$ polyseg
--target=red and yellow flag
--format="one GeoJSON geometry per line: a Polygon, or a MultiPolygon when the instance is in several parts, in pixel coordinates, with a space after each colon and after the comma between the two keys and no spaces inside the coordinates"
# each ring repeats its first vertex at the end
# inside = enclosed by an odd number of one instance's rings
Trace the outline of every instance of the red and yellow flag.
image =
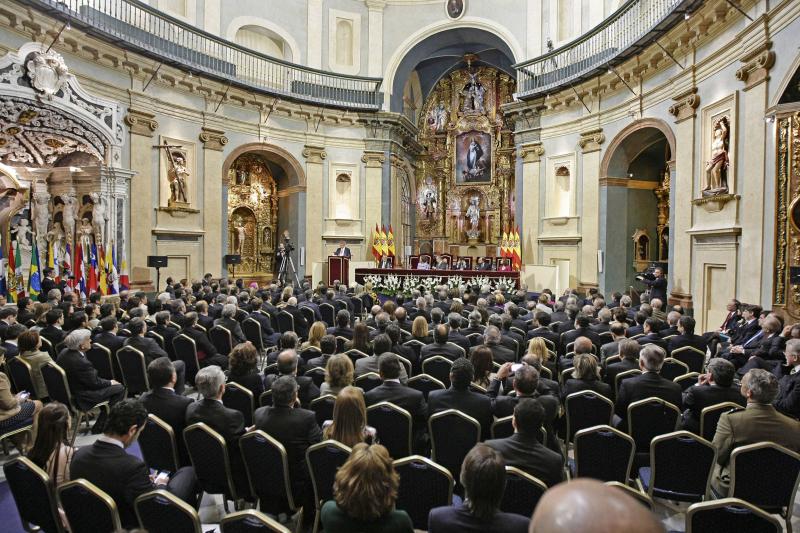
{"type": "Polygon", "coordinates": [[[381,254],[389,256],[389,251],[387,233],[384,225],[381,225],[380,236],[381,254]]]}
{"type": "Polygon", "coordinates": [[[375,229],[373,233],[372,240],[372,253],[376,261],[380,260],[382,253],[382,249],[380,241],[380,232],[376,223],[375,229]]]}
{"type": "Polygon", "coordinates": [[[502,234],[501,240],[500,251],[500,258],[504,258],[508,257],[509,246],[508,243],[508,233],[504,230],[502,234]]]}
{"type": "Polygon", "coordinates": [[[518,226],[514,229],[513,250],[513,254],[512,263],[515,270],[521,270],[521,240],[518,226]]]}
{"type": "Polygon", "coordinates": [[[391,224],[390,224],[388,233],[387,234],[387,242],[388,252],[390,256],[395,257],[396,253],[394,238],[393,231],[391,224]]]}

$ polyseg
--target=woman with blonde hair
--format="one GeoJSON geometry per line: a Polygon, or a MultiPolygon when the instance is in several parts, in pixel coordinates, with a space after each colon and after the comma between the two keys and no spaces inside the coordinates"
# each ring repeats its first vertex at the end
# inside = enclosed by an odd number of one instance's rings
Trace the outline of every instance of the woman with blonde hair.
{"type": "Polygon", "coordinates": [[[325,381],[320,388],[320,395],[324,395],[328,394],[336,396],[347,386],[352,385],[354,376],[354,367],[352,362],[348,356],[343,354],[332,355],[326,364],[325,381]]]}
{"type": "Polygon", "coordinates": [[[417,316],[413,321],[411,331],[412,338],[426,344],[430,343],[432,339],[431,335],[430,335],[427,322],[423,316],[417,316]]]}
{"type": "Polygon", "coordinates": [[[386,448],[380,445],[369,445],[361,443],[355,445],[349,458],[336,474],[333,489],[334,500],[329,501],[324,504],[321,511],[321,521],[325,533],[348,533],[356,531],[368,531],[372,533],[413,533],[414,527],[409,515],[404,511],[394,509],[399,487],[399,476],[394,468],[392,460],[386,448]]]}
{"type": "Polygon", "coordinates": [[[334,405],[333,420],[323,422],[323,439],[333,439],[351,447],[363,442],[371,443],[376,438],[376,429],[366,425],[366,407],[362,389],[351,386],[346,386],[338,394],[334,405]]]}
{"type": "Polygon", "coordinates": [[[320,341],[326,333],[327,327],[325,323],[321,321],[316,321],[310,327],[308,335],[308,340],[301,345],[300,350],[301,352],[309,348],[320,348],[320,341]]]}
{"type": "Polygon", "coordinates": [[[610,386],[600,380],[600,376],[599,369],[596,357],[591,354],[576,354],[573,359],[574,368],[571,377],[566,380],[562,388],[562,399],[564,399],[570,394],[587,390],[593,391],[611,400],[612,391],[610,386]]]}
{"type": "Polygon", "coordinates": [[[543,338],[539,337],[535,337],[529,340],[526,355],[533,355],[538,357],[541,364],[547,368],[555,375],[556,369],[556,363],[552,354],[549,350],[543,338]]]}

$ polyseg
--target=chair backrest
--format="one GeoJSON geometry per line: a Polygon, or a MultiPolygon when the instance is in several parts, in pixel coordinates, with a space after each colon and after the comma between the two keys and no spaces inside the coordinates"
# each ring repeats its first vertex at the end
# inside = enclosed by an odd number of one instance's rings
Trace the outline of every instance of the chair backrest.
{"type": "Polygon", "coordinates": [[[684,363],[689,367],[689,372],[702,372],[704,366],[706,354],[703,352],[691,346],[686,346],[675,349],[669,354],[671,358],[675,359],[684,363]]]}
{"type": "Polygon", "coordinates": [[[628,423],[628,433],[636,443],[637,451],[643,452],[650,449],[650,443],[655,437],[675,431],[680,417],[680,411],[676,406],[657,397],[651,397],[631,403],[628,407],[627,413],[628,423]]]}
{"type": "Polygon", "coordinates": [[[25,391],[30,392],[30,399],[38,399],[34,385],[32,375],[32,369],[29,363],[20,357],[14,357],[6,362],[6,367],[12,382],[18,392],[25,391]]]}
{"type": "Polygon", "coordinates": [[[425,374],[419,374],[408,379],[408,386],[423,393],[425,400],[427,400],[429,392],[435,390],[442,390],[446,389],[445,384],[432,376],[425,374]]]}
{"type": "Polygon", "coordinates": [[[277,328],[280,333],[284,333],[290,331],[294,331],[295,326],[294,321],[294,316],[286,311],[280,311],[277,315],[276,319],[277,323],[277,328]]]}
{"type": "Polygon", "coordinates": [[[152,339],[156,341],[159,346],[163,349],[165,348],[165,341],[163,337],[163,336],[156,332],[151,330],[148,330],[145,334],[145,336],[152,339]]]}
{"type": "Polygon", "coordinates": [[[237,497],[236,488],[232,480],[229,456],[226,443],[223,437],[204,423],[196,423],[185,428],[183,434],[187,450],[200,487],[205,492],[211,494],[224,494],[227,498],[235,501],[237,497]]]}
{"type": "Polygon", "coordinates": [[[2,467],[22,523],[27,531],[31,530],[25,525],[29,524],[37,526],[46,533],[61,533],[63,529],[58,512],[56,498],[50,478],[47,473],[25,457],[18,457],[7,462],[2,467]]]}
{"type": "Polygon", "coordinates": [[[617,355],[612,355],[605,358],[602,363],[604,368],[605,368],[612,364],[620,362],[622,359],[620,355],[616,354],[617,355]]]}
{"type": "Polygon", "coordinates": [[[225,516],[220,523],[220,529],[221,533],[291,533],[290,530],[266,515],[256,510],[249,509],[232,513],[225,516]]]}
{"type": "Polygon", "coordinates": [[[262,392],[259,398],[259,407],[272,406],[273,402],[272,401],[272,391],[270,390],[262,392]]]}
{"type": "Polygon", "coordinates": [[[345,344],[350,340],[346,337],[337,335],[336,337],[335,335],[336,345],[336,353],[340,353],[344,351],[345,344]]]}
{"type": "Polygon", "coordinates": [[[316,321],[316,317],[313,310],[309,307],[305,306],[300,306],[299,308],[304,317],[308,324],[312,324],[316,321]]]}
{"type": "Polygon", "coordinates": [[[109,531],[116,531],[121,529],[121,525],[118,510],[115,502],[109,495],[85,479],[78,479],[63,484],[57,488],[58,500],[70,525],[71,532],[75,533],[109,531]]]}
{"type": "Polygon", "coordinates": [[[57,354],[53,345],[46,337],[40,336],[42,346],[42,350],[46,351],[55,361],[57,354]]]}
{"type": "Polygon", "coordinates": [[[264,375],[277,375],[279,374],[278,367],[277,363],[273,363],[268,365],[264,368],[264,375]]]}
{"type": "Polygon", "coordinates": [[[648,496],[683,501],[700,501],[708,495],[712,472],[716,462],[717,452],[714,446],[708,441],[687,431],[677,431],[653,438],[650,447],[650,478],[647,488],[648,496]]]}
{"type": "Polygon", "coordinates": [[[698,378],[700,374],[697,372],[692,372],[679,376],[673,379],[673,382],[678,383],[681,387],[684,392],[689,388],[697,383],[698,378]]]}
{"type": "Polygon", "coordinates": [[[196,375],[200,368],[195,341],[190,337],[182,333],[177,335],[173,339],[173,346],[176,359],[183,361],[185,365],[186,379],[188,383],[193,384],[196,375]]]}
{"type": "Polygon", "coordinates": [[[138,439],[143,458],[149,468],[162,471],[175,472],[180,466],[177,449],[177,441],[172,427],[154,414],[149,414],[148,419],[138,439]]]}
{"type": "Polygon", "coordinates": [[[306,371],[303,375],[310,377],[316,386],[320,387],[325,380],[326,372],[325,368],[321,367],[315,367],[306,371]]]}
{"type": "Polygon", "coordinates": [[[700,419],[700,436],[709,441],[713,440],[719,420],[724,413],[734,409],[740,409],[741,405],[731,402],[721,402],[702,409],[700,419]]]}
{"type": "Polygon", "coordinates": [[[478,421],[462,412],[454,409],[450,409],[433,414],[428,421],[429,433],[431,440],[431,458],[449,470],[455,480],[459,479],[461,465],[465,457],[472,447],[480,441],[481,427],[478,421]]]}
{"type": "Polygon", "coordinates": [[[627,484],[624,484],[617,481],[608,481],[604,485],[615,487],[623,491],[638,501],[650,511],[654,511],[655,507],[653,499],[645,493],[627,484]]]}
{"type": "Polygon", "coordinates": [[[251,493],[255,495],[261,503],[262,507],[268,502],[271,504],[278,503],[281,509],[287,508],[292,511],[297,509],[293,496],[289,471],[287,452],[282,444],[260,429],[244,434],[239,440],[239,444],[250,486],[251,493]]]}
{"type": "Polygon", "coordinates": [[[514,429],[512,424],[513,414],[508,416],[493,420],[491,427],[491,438],[494,439],[507,438],[514,434],[514,429]]]}
{"type": "Polygon", "coordinates": [[[315,412],[317,422],[321,427],[326,420],[332,420],[335,401],[335,396],[327,394],[314,399],[309,404],[309,409],[315,412]]]}
{"type": "Polygon", "coordinates": [[[90,349],[85,354],[86,357],[92,364],[97,371],[99,376],[105,379],[116,379],[114,371],[113,358],[110,349],[98,343],[93,343],[90,349]]]}
{"type": "Polygon", "coordinates": [[[591,477],[605,482],[610,481],[617,481],[621,483],[627,483],[629,478],[635,452],[635,443],[631,437],[608,425],[602,425],[577,431],[574,438],[575,477],[591,477]]]}
{"type": "Polygon", "coordinates": [[[742,499],[770,512],[777,508],[786,507],[791,511],[800,482],[800,455],[782,446],[772,442],[761,442],[735,448],[730,456],[730,496],[742,499]]]}
{"type": "Polygon", "coordinates": [[[335,440],[327,440],[308,447],[306,454],[306,459],[313,486],[315,501],[317,508],[325,501],[333,499],[333,485],[336,472],[347,461],[352,449],[335,440]]]}
{"type": "Polygon", "coordinates": [[[255,408],[255,400],[252,391],[235,382],[230,382],[226,384],[225,391],[222,398],[223,404],[227,407],[239,411],[243,414],[245,422],[245,427],[251,426],[253,422],[253,416],[255,408]]]}
{"type": "Polygon", "coordinates": [[[130,396],[141,394],[149,390],[149,381],[147,375],[145,357],[143,353],[137,349],[130,346],[123,346],[117,351],[116,356],[119,366],[122,372],[123,382],[130,396]]]}
{"type": "Polygon", "coordinates": [[[669,357],[665,359],[660,372],[659,373],[663,378],[672,380],[689,372],[689,366],[684,362],[674,358],[669,357]]]}
{"type": "Polygon", "coordinates": [[[370,406],[367,410],[367,423],[376,429],[380,439],[380,443],[386,447],[391,457],[400,458],[411,455],[412,449],[412,417],[409,412],[390,402],[381,402],[370,406]]]}
{"type": "Polygon", "coordinates": [[[500,505],[500,511],[518,514],[528,517],[532,515],[541,497],[547,489],[546,484],[537,478],[519,469],[512,466],[506,466],[506,487],[500,505]]]}
{"type": "Polygon", "coordinates": [[[49,398],[54,401],[57,401],[71,408],[74,408],[68,383],[66,374],[64,370],[54,362],[49,362],[44,365],[40,369],[44,381],[48,391],[49,398]]]}
{"type": "Polygon", "coordinates": [[[566,442],[571,442],[576,432],[583,429],[600,425],[611,425],[615,405],[607,398],[593,391],[585,390],[568,395],[565,401],[566,421],[566,442]]]}
{"type": "Polygon", "coordinates": [[[353,348],[343,353],[348,356],[355,367],[356,360],[368,357],[369,355],[357,349],[353,348]]]}
{"type": "Polygon", "coordinates": [[[393,461],[396,471],[400,477],[400,482],[396,504],[396,508],[405,510],[411,518],[414,528],[420,530],[427,530],[429,511],[435,507],[448,506],[452,504],[453,491],[455,483],[452,475],[447,469],[427,458],[418,455],[414,455],[393,461]]]}
{"type": "Polygon", "coordinates": [[[243,320],[241,324],[242,330],[247,340],[251,342],[255,346],[259,353],[264,350],[261,325],[258,321],[249,317],[247,319],[243,320]]]}
{"type": "Polygon", "coordinates": [[[217,352],[223,355],[229,355],[233,347],[232,336],[230,330],[220,325],[216,325],[209,329],[208,335],[217,352]]]}
{"type": "Polygon", "coordinates": [[[379,374],[374,372],[368,372],[357,377],[354,381],[354,385],[358,387],[362,388],[365,393],[381,385],[382,384],[382,380],[379,374]]]}
{"type": "Polygon", "coordinates": [[[783,528],[779,521],[766,512],[743,500],[736,498],[724,498],[716,500],[697,503],[690,506],[686,513],[685,529],[686,533],[725,533],[733,531],[740,531],[750,533],[781,533],[783,528]]]}
{"type": "Polygon", "coordinates": [[[621,383],[625,380],[642,374],[642,371],[639,369],[632,369],[624,372],[621,372],[616,375],[614,385],[615,391],[615,395],[619,396],[618,395],[619,390],[621,383]]]}
{"type": "Polygon", "coordinates": [[[333,305],[326,302],[324,302],[319,305],[320,314],[324,322],[330,327],[335,326],[335,319],[336,311],[333,305]]]}
{"type": "Polygon", "coordinates": [[[135,499],[134,507],[136,515],[142,528],[152,533],[166,533],[170,532],[193,533],[202,533],[200,518],[196,510],[179,498],[166,490],[160,489],[142,494],[135,499]]]}
{"type": "Polygon", "coordinates": [[[422,363],[422,369],[423,373],[430,375],[444,384],[445,388],[450,387],[450,371],[452,367],[452,361],[445,357],[438,355],[436,355],[425,359],[422,363]]]}

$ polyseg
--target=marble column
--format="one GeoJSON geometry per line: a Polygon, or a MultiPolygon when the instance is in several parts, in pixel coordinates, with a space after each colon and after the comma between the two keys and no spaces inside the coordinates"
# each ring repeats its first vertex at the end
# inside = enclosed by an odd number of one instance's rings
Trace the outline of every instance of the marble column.
{"type": "Polygon", "coordinates": [[[538,257],[539,211],[540,197],[541,159],[545,149],[539,141],[520,145],[518,152],[522,162],[522,188],[521,201],[522,205],[521,228],[522,233],[521,238],[522,264],[536,264],[538,257]]]}
{"type": "Polygon", "coordinates": [[[369,45],[368,68],[368,76],[375,77],[381,77],[383,65],[383,12],[387,0],[366,0],[366,4],[368,8],[368,41],[369,45]]]}
{"type": "MultiPolygon", "coordinates": [[[[306,272],[311,272],[312,265],[316,262],[320,262],[325,260],[322,235],[323,231],[323,218],[324,214],[323,202],[324,161],[328,155],[323,146],[306,145],[302,153],[306,160],[306,191],[310,192],[306,196],[306,221],[305,258],[306,272]]],[[[298,261],[297,268],[301,269],[298,261]]]]}
{"type": "Polygon", "coordinates": [[[597,129],[581,133],[579,143],[582,153],[582,202],[581,219],[582,237],[580,257],[580,263],[579,286],[585,289],[598,287],[598,276],[597,253],[599,246],[599,198],[600,148],[605,139],[602,129],[597,129]]]}
{"type": "Polygon", "coordinates": [[[675,118],[676,125],[675,129],[676,149],[674,154],[676,171],[672,186],[674,193],[674,202],[670,207],[674,214],[674,226],[669,229],[673,240],[673,247],[670,256],[680,260],[673,261],[672,271],[668,274],[671,285],[670,304],[680,304],[690,308],[692,303],[691,284],[692,245],[689,231],[693,223],[693,206],[695,154],[695,127],[696,109],[700,102],[696,87],[691,88],[674,97],[675,103],[668,110],[675,118]]]}
{"type": "Polygon", "coordinates": [[[153,185],[157,178],[153,173],[154,142],[153,138],[158,125],[155,115],[142,110],[129,109],[124,120],[129,129],[130,137],[130,169],[136,173],[136,177],[131,180],[130,201],[130,212],[137,222],[130,225],[130,251],[127,255],[132,288],[146,288],[152,286],[151,269],[147,267],[147,256],[152,255],[152,237],[151,230],[155,225],[154,194],[153,185]]]}
{"type": "Polygon", "coordinates": [[[222,199],[222,180],[223,150],[228,141],[223,131],[210,128],[203,127],[199,136],[200,140],[203,144],[203,204],[202,208],[203,218],[203,274],[210,273],[216,278],[222,274],[222,261],[223,252],[222,241],[223,213],[225,209],[222,199]]]}
{"type": "Polygon", "coordinates": [[[372,247],[372,234],[376,225],[380,226],[382,221],[383,179],[383,166],[386,159],[383,151],[365,151],[361,159],[366,164],[365,173],[365,217],[364,215],[365,254],[365,258],[357,258],[360,260],[369,260],[373,257],[371,253],[372,247]]]}

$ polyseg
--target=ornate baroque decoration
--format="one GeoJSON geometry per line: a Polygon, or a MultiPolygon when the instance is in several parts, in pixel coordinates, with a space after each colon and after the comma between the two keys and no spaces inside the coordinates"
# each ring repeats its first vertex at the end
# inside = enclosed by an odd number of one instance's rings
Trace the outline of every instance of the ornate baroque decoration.
{"type": "Polygon", "coordinates": [[[774,64],[775,60],[775,52],[771,50],[772,45],[772,41],[768,41],[741,59],[744,65],[737,70],[735,74],[737,80],[742,81],[745,85],[745,89],[749,89],[761,82],[769,79],[768,73],[774,64]]]}
{"type": "MultiPolygon", "coordinates": [[[[445,239],[448,244],[466,244],[471,241],[486,244],[499,243],[503,226],[513,223],[515,195],[514,152],[513,133],[506,124],[500,106],[511,101],[516,82],[506,74],[490,66],[457,69],[441,79],[433,89],[422,107],[419,122],[419,142],[425,148],[416,165],[416,210],[417,237],[421,240],[445,239]],[[478,220],[471,208],[477,198],[478,220]]],[[[467,60],[470,64],[477,57],[468,55],[467,60]]]]}
{"type": "Polygon", "coordinates": [[[244,154],[235,160],[228,173],[229,186],[228,191],[228,206],[229,254],[241,254],[242,260],[241,265],[237,266],[237,274],[268,274],[273,272],[277,233],[278,211],[277,185],[267,162],[263,157],[255,154],[244,154]]]}
{"type": "Polygon", "coordinates": [[[800,268],[800,113],[795,113],[789,116],[779,117],[777,125],[777,154],[776,213],[775,256],[773,304],[782,307],[788,315],[796,319],[800,316],[800,285],[792,282],[792,271],[800,268]]]}
{"type": "Polygon", "coordinates": [[[32,52],[25,64],[28,77],[33,87],[46,99],[50,99],[61,90],[67,80],[68,69],[61,55],[51,49],[45,52],[32,52]]]}
{"type": "Polygon", "coordinates": [[[694,117],[696,108],[699,106],[700,100],[696,87],[692,87],[691,89],[673,98],[676,103],[669,107],[669,113],[676,117],[676,122],[680,122],[688,118],[694,117]]]}

